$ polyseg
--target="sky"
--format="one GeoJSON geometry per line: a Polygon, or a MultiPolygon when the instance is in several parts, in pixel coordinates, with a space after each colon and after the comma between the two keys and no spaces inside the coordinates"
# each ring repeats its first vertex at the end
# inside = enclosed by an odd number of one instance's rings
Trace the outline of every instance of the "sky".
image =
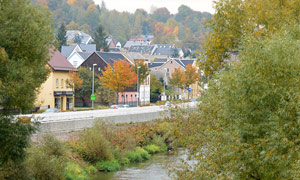
{"type": "MultiPolygon", "coordinates": [[[[107,9],[111,10],[115,9],[120,12],[125,11],[131,12],[131,13],[135,12],[136,9],[142,8],[146,10],[147,12],[151,12],[151,9],[154,7],[158,8],[162,7],[166,7],[173,14],[177,13],[178,11],[178,7],[183,4],[188,6],[194,10],[203,12],[204,11],[212,13],[214,13],[213,5],[212,0],[104,0],[107,9]]],[[[102,0],[94,0],[96,4],[101,4],[102,0]]]]}

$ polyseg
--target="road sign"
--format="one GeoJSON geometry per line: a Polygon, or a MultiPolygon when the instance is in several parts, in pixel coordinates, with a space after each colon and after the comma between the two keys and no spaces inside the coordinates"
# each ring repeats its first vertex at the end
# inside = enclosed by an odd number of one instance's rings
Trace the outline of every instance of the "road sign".
{"type": "Polygon", "coordinates": [[[189,88],[188,91],[191,92],[192,88],[189,88]]]}
{"type": "Polygon", "coordinates": [[[91,100],[94,101],[95,99],[95,94],[91,94],[91,100]]]}

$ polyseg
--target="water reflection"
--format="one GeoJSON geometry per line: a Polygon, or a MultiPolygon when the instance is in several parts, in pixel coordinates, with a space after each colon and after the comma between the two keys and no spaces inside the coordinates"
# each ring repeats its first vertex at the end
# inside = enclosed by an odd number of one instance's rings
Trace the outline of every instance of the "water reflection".
{"type": "Polygon", "coordinates": [[[174,167],[175,164],[178,163],[180,158],[183,157],[182,153],[176,154],[178,153],[174,154],[160,154],[152,156],[150,160],[142,162],[142,163],[131,164],[122,168],[120,171],[109,173],[99,173],[95,176],[93,180],[170,180],[171,178],[168,173],[168,167],[174,167]]]}

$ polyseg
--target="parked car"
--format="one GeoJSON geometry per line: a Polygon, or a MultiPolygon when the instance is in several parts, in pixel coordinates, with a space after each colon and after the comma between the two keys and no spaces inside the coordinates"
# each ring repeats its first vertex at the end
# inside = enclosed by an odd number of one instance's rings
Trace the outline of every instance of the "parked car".
{"type": "Polygon", "coordinates": [[[56,108],[51,108],[49,109],[48,109],[44,112],[42,113],[58,113],[60,111],[56,108]]]}
{"type": "Polygon", "coordinates": [[[119,105],[119,108],[127,108],[131,107],[127,104],[123,104],[125,105],[119,105]]]}
{"type": "Polygon", "coordinates": [[[119,107],[119,105],[114,104],[110,106],[110,109],[118,109],[119,107]]]}

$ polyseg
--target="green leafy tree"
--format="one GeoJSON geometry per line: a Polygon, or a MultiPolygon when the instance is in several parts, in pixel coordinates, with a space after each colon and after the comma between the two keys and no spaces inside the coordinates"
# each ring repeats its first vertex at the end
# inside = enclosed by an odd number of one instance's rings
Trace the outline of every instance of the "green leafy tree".
{"type": "Polygon", "coordinates": [[[216,12],[212,19],[207,24],[211,30],[209,33],[203,46],[204,51],[199,58],[200,67],[204,72],[205,74],[210,75],[215,71],[224,68],[224,60],[229,59],[231,53],[237,50],[241,43],[241,40],[249,33],[256,37],[269,36],[281,28],[285,24],[299,23],[300,13],[300,1],[296,0],[291,0],[287,1],[283,0],[278,1],[268,0],[240,1],[242,0],[221,0],[215,2],[215,6],[216,12]]]}
{"type": "Polygon", "coordinates": [[[251,34],[242,44],[242,50],[240,54],[240,61],[232,63],[229,68],[216,75],[216,80],[211,80],[208,89],[202,97],[197,113],[191,113],[189,117],[181,116],[178,126],[181,131],[176,131],[177,136],[181,138],[181,142],[188,146],[192,157],[198,160],[193,169],[184,168],[177,171],[179,179],[299,179],[300,157],[299,153],[300,148],[299,139],[300,135],[299,114],[300,94],[299,77],[300,57],[299,43],[300,37],[300,25],[295,26],[289,26],[267,38],[255,39],[251,34]]]}
{"type": "MultiPolygon", "coordinates": [[[[93,72],[91,71],[87,68],[81,67],[80,69],[79,67],[78,74],[79,76],[82,81],[82,82],[81,86],[75,86],[75,94],[76,98],[80,98],[83,102],[83,105],[86,106],[87,106],[85,99],[85,98],[89,98],[92,92],[92,82],[93,72]]],[[[100,82],[95,72],[94,87],[96,91],[98,89],[100,85],[99,84],[100,82]]]]}
{"type": "Polygon", "coordinates": [[[62,46],[67,44],[67,40],[66,31],[65,24],[63,23],[61,23],[61,25],[56,36],[56,40],[58,41],[58,48],[60,52],[61,50],[61,48],[62,46]]]}
{"type": "Polygon", "coordinates": [[[96,48],[99,52],[100,49],[102,49],[106,52],[110,51],[109,50],[108,44],[107,44],[106,40],[108,36],[107,35],[105,31],[104,30],[103,26],[100,24],[97,28],[95,33],[94,36],[94,40],[96,44],[96,48]]]}
{"type": "Polygon", "coordinates": [[[73,43],[80,44],[81,44],[82,41],[80,35],[78,34],[76,34],[74,39],[73,43]]]}
{"type": "Polygon", "coordinates": [[[160,99],[159,98],[159,97],[163,90],[163,86],[161,82],[162,81],[157,80],[156,76],[152,74],[150,74],[150,100],[151,102],[155,102],[160,99]]]}
{"type": "Polygon", "coordinates": [[[49,50],[54,40],[54,35],[50,18],[51,16],[48,10],[31,5],[30,0],[2,0],[0,3],[0,30],[1,34],[0,39],[0,103],[4,111],[0,115],[0,168],[2,171],[2,166],[7,162],[11,161],[16,162],[24,159],[25,153],[25,149],[29,143],[30,136],[35,130],[35,126],[31,124],[23,122],[22,120],[16,121],[16,119],[10,116],[10,109],[17,109],[23,112],[28,112],[33,106],[36,97],[37,91],[41,85],[47,78],[49,71],[45,66],[49,60],[49,50]]]}

